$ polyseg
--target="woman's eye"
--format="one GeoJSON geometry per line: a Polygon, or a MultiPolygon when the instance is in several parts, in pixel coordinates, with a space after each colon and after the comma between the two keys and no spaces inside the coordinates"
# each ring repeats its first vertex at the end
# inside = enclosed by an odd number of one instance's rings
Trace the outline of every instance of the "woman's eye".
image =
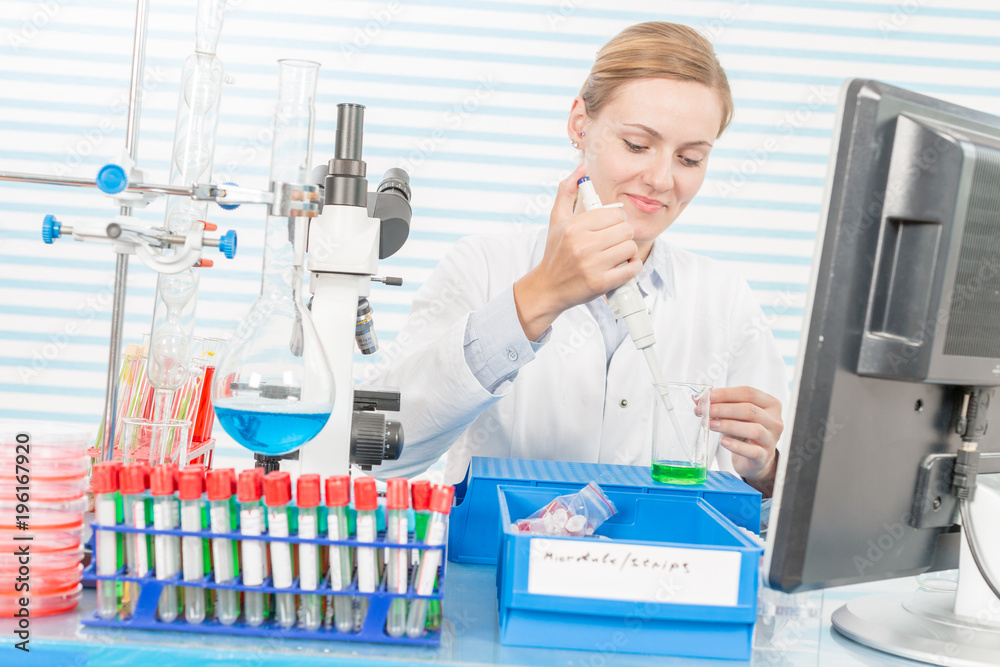
{"type": "Polygon", "coordinates": [[[681,159],[682,163],[689,167],[696,167],[701,166],[702,160],[695,160],[682,156],[681,159]]]}
{"type": "Polygon", "coordinates": [[[626,139],[623,139],[625,145],[628,150],[632,152],[639,153],[644,151],[649,147],[634,144],[626,139]]]}

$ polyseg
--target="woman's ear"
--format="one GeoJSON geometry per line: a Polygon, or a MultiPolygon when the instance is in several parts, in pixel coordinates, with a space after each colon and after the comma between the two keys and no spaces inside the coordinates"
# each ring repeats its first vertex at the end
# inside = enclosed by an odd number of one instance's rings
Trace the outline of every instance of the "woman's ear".
{"type": "Polygon", "coordinates": [[[585,101],[578,95],[573,101],[569,115],[567,126],[568,137],[571,143],[575,146],[579,143],[583,135],[587,118],[585,101]]]}

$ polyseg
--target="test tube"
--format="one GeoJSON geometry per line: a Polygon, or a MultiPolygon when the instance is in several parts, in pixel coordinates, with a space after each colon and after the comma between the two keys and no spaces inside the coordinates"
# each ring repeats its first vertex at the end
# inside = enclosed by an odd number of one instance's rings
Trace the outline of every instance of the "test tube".
{"type": "MultiPolygon", "coordinates": [[[[267,508],[268,534],[274,537],[289,537],[288,505],[291,499],[291,485],[289,473],[282,471],[274,471],[265,476],[263,482],[264,497],[267,508]]],[[[270,550],[272,566],[272,580],[274,588],[290,588],[293,583],[293,568],[290,543],[281,541],[271,541],[270,550]]],[[[292,628],[296,622],[295,594],[280,593],[275,595],[276,601],[276,615],[278,624],[283,628],[292,628]]]]}
{"type": "MultiPolygon", "coordinates": [[[[261,476],[255,470],[243,470],[238,477],[237,498],[240,503],[240,529],[242,536],[260,537],[263,530],[263,513],[260,503],[262,492],[261,476]]],[[[266,559],[263,542],[256,540],[244,539],[240,541],[242,557],[242,570],[243,584],[247,586],[261,586],[264,580],[266,559]]],[[[245,591],[244,614],[247,624],[258,627],[265,619],[264,592],[245,591]]]]}
{"type": "MultiPolygon", "coordinates": [[[[120,491],[122,495],[124,525],[141,529],[146,527],[146,518],[147,504],[144,495],[148,487],[150,470],[148,464],[142,462],[123,466],[120,473],[120,491]]],[[[127,571],[131,577],[144,577],[150,569],[150,551],[148,547],[148,535],[141,533],[123,534],[127,571]]],[[[140,589],[138,582],[126,582],[125,586],[126,594],[123,601],[121,613],[123,618],[129,617],[133,614],[140,589]]]]}
{"type": "MultiPolygon", "coordinates": [[[[355,480],[355,500],[357,541],[371,543],[375,542],[377,525],[375,513],[377,506],[377,492],[374,477],[360,477],[355,480]]],[[[377,548],[358,546],[357,551],[358,591],[364,593],[374,593],[379,585],[379,573],[377,548]]],[[[369,599],[360,595],[357,603],[354,630],[360,631],[367,614],[369,599]]]]}
{"type": "MultiPolygon", "coordinates": [[[[153,517],[154,527],[157,531],[176,530],[178,525],[177,502],[173,496],[176,490],[176,467],[171,464],[161,464],[153,468],[150,478],[150,490],[153,497],[153,517]]],[[[154,537],[154,557],[156,578],[161,581],[170,579],[178,574],[180,568],[179,547],[179,537],[159,534],[154,537]]],[[[158,606],[158,616],[160,621],[170,623],[177,619],[179,605],[176,585],[163,586],[158,606]]]]}
{"type": "MultiPolygon", "coordinates": [[[[236,480],[234,469],[213,469],[206,474],[207,495],[210,505],[210,518],[212,533],[227,533],[233,530],[231,511],[231,502],[236,480]]],[[[234,583],[238,572],[238,560],[234,541],[226,538],[213,537],[212,548],[214,579],[217,584],[234,583]]],[[[232,625],[239,618],[239,591],[232,589],[216,589],[216,614],[219,622],[225,625],[232,625]]]]}
{"type": "MultiPolygon", "coordinates": [[[[117,461],[104,461],[94,464],[91,481],[95,498],[95,514],[96,524],[102,526],[115,526],[117,522],[116,501],[115,495],[118,490],[121,463],[117,461]]],[[[118,534],[111,530],[97,530],[96,535],[96,568],[99,575],[112,576],[116,574],[118,567],[118,534]]],[[[118,612],[118,603],[116,591],[117,584],[116,580],[97,580],[97,612],[100,617],[106,619],[114,618],[118,612]]]]}
{"type": "MultiPolygon", "coordinates": [[[[296,488],[296,501],[298,509],[298,534],[299,538],[314,539],[318,538],[318,521],[317,508],[320,502],[321,477],[317,474],[304,474],[298,478],[296,488]]],[[[317,590],[320,576],[319,545],[302,542],[298,545],[299,567],[299,587],[303,590],[317,590]]],[[[299,625],[306,630],[317,630],[322,623],[322,598],[318,595],[304,595],[300,596],[299,625]]]]}
{"type": "MultiPolygon", "coordinates": [[[[432,491],[430,506],[430,519],[425,544],[429,546],[439,546],[445,544],[448,522],[454,491],[452,486],[435,486],[432,491]]],[[[441,549],[428,549],[423,551],[415,585],[415,591],[418,595],[427,596],[433,594],[438,571],[443,553],[441,549]]],[[[426,626],[428,603],[427,598],[418,598],[411,601],[407,623],[406,635],[413,638],[422,636],[426,626]]]]}
{"type": "MultiPolygon", "coordinates": [[[[387,480],[387,517],[386,521],[387,533],[387,542],[391,544],[406,544],[408,539],[408,522],[407,511],[409,507],[408,481],[404,478],[392,478],[387,480]]],[[[404,549],[390,548],[388,552],[387,576],[387,592],[405,595],[408,589],[408,554],[404,549]]],[[[386,631],[389,636],[400,637],[406,633],[406,598],[400,597],[391,601],[386,624],[386,631]]]]}
{"type": "MultiPolygon", "coordinates": [[[[204,489],[203,465],[186,467],[180,470],[178,478],[178,493],[181,504],[181,529],[185,532],[197,533],[202,531],[202,496],[204,489]]],[[[182,559],[183,581],[188,582],[202,582],[206,573],[205,567],[203,538],[187,535],[182,537],[182,559]]],[[[193,586],[185,587],[184,597],[185,601],[185,618],[188,623],[198,624],[204,621],[206,614],[205,588],[193,586]]]]}
{"type": "MultiPolygon", "coordinates": [[[[329,539],[336,541],[349,539],[347,511],[350,493],[350,475],[328,477],[325,483],[326,489],[326,503],[329,509],[327,523],[329,539]]],[[[348,589],[352,583],[353,569],[350,546],[342,545],[329,547],[329,577],[331,590],[340,591],[348,589]]],[[[351,632],[354,628],[352,597],[345,595],[333,595],[332,605],[328,605],[328,616],[333,613],[333,622],[339,632],[351,632]]],[[[327,626],[331,625],[328,618],[327,626]]]]}
{"type": "MultiPolygon", "coordinates": [[[[431,483],[426,480],[419,480],[411,483],[411,495],[415,518],[414,536],[416,541],[421,542],[425,541],[429,517],[429,509],[431,493],[431,483]]],[[[441,620],[441,600],[433,599],[428,602],[426,630],[436,630],[440,628],[441,620]]],[[[411,553],[413,568],[413,575],[415,579],[420,561],[420,550],[414,548],[411,553]]]]}

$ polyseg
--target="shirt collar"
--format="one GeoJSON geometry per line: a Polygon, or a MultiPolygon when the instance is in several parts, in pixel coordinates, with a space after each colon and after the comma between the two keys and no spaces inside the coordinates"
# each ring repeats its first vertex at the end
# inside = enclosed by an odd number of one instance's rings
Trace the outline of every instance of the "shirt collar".
{"type": "Polygon", "coordinates": [[[660,237],[654,241],[651,251],[636,279],[645,297],[656,289],[662,289],[667,295],[672,297],[674,292],[674,279],[672,267],[670,245],[660,237]]]}

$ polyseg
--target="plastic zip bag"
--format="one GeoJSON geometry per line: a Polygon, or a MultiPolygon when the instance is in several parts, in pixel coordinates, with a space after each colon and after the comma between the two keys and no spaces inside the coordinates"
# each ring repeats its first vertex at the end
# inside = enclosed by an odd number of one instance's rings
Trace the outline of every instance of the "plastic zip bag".
{"type": "Polygon", "coordinates": [[[605,520],[618,513],[615,505],[598,485],[592,481],[580,491],[574,494],[559,496],[527,518],[517,520],[514,525],[519,532],[560,536],[591,536],[605,520]]]}

